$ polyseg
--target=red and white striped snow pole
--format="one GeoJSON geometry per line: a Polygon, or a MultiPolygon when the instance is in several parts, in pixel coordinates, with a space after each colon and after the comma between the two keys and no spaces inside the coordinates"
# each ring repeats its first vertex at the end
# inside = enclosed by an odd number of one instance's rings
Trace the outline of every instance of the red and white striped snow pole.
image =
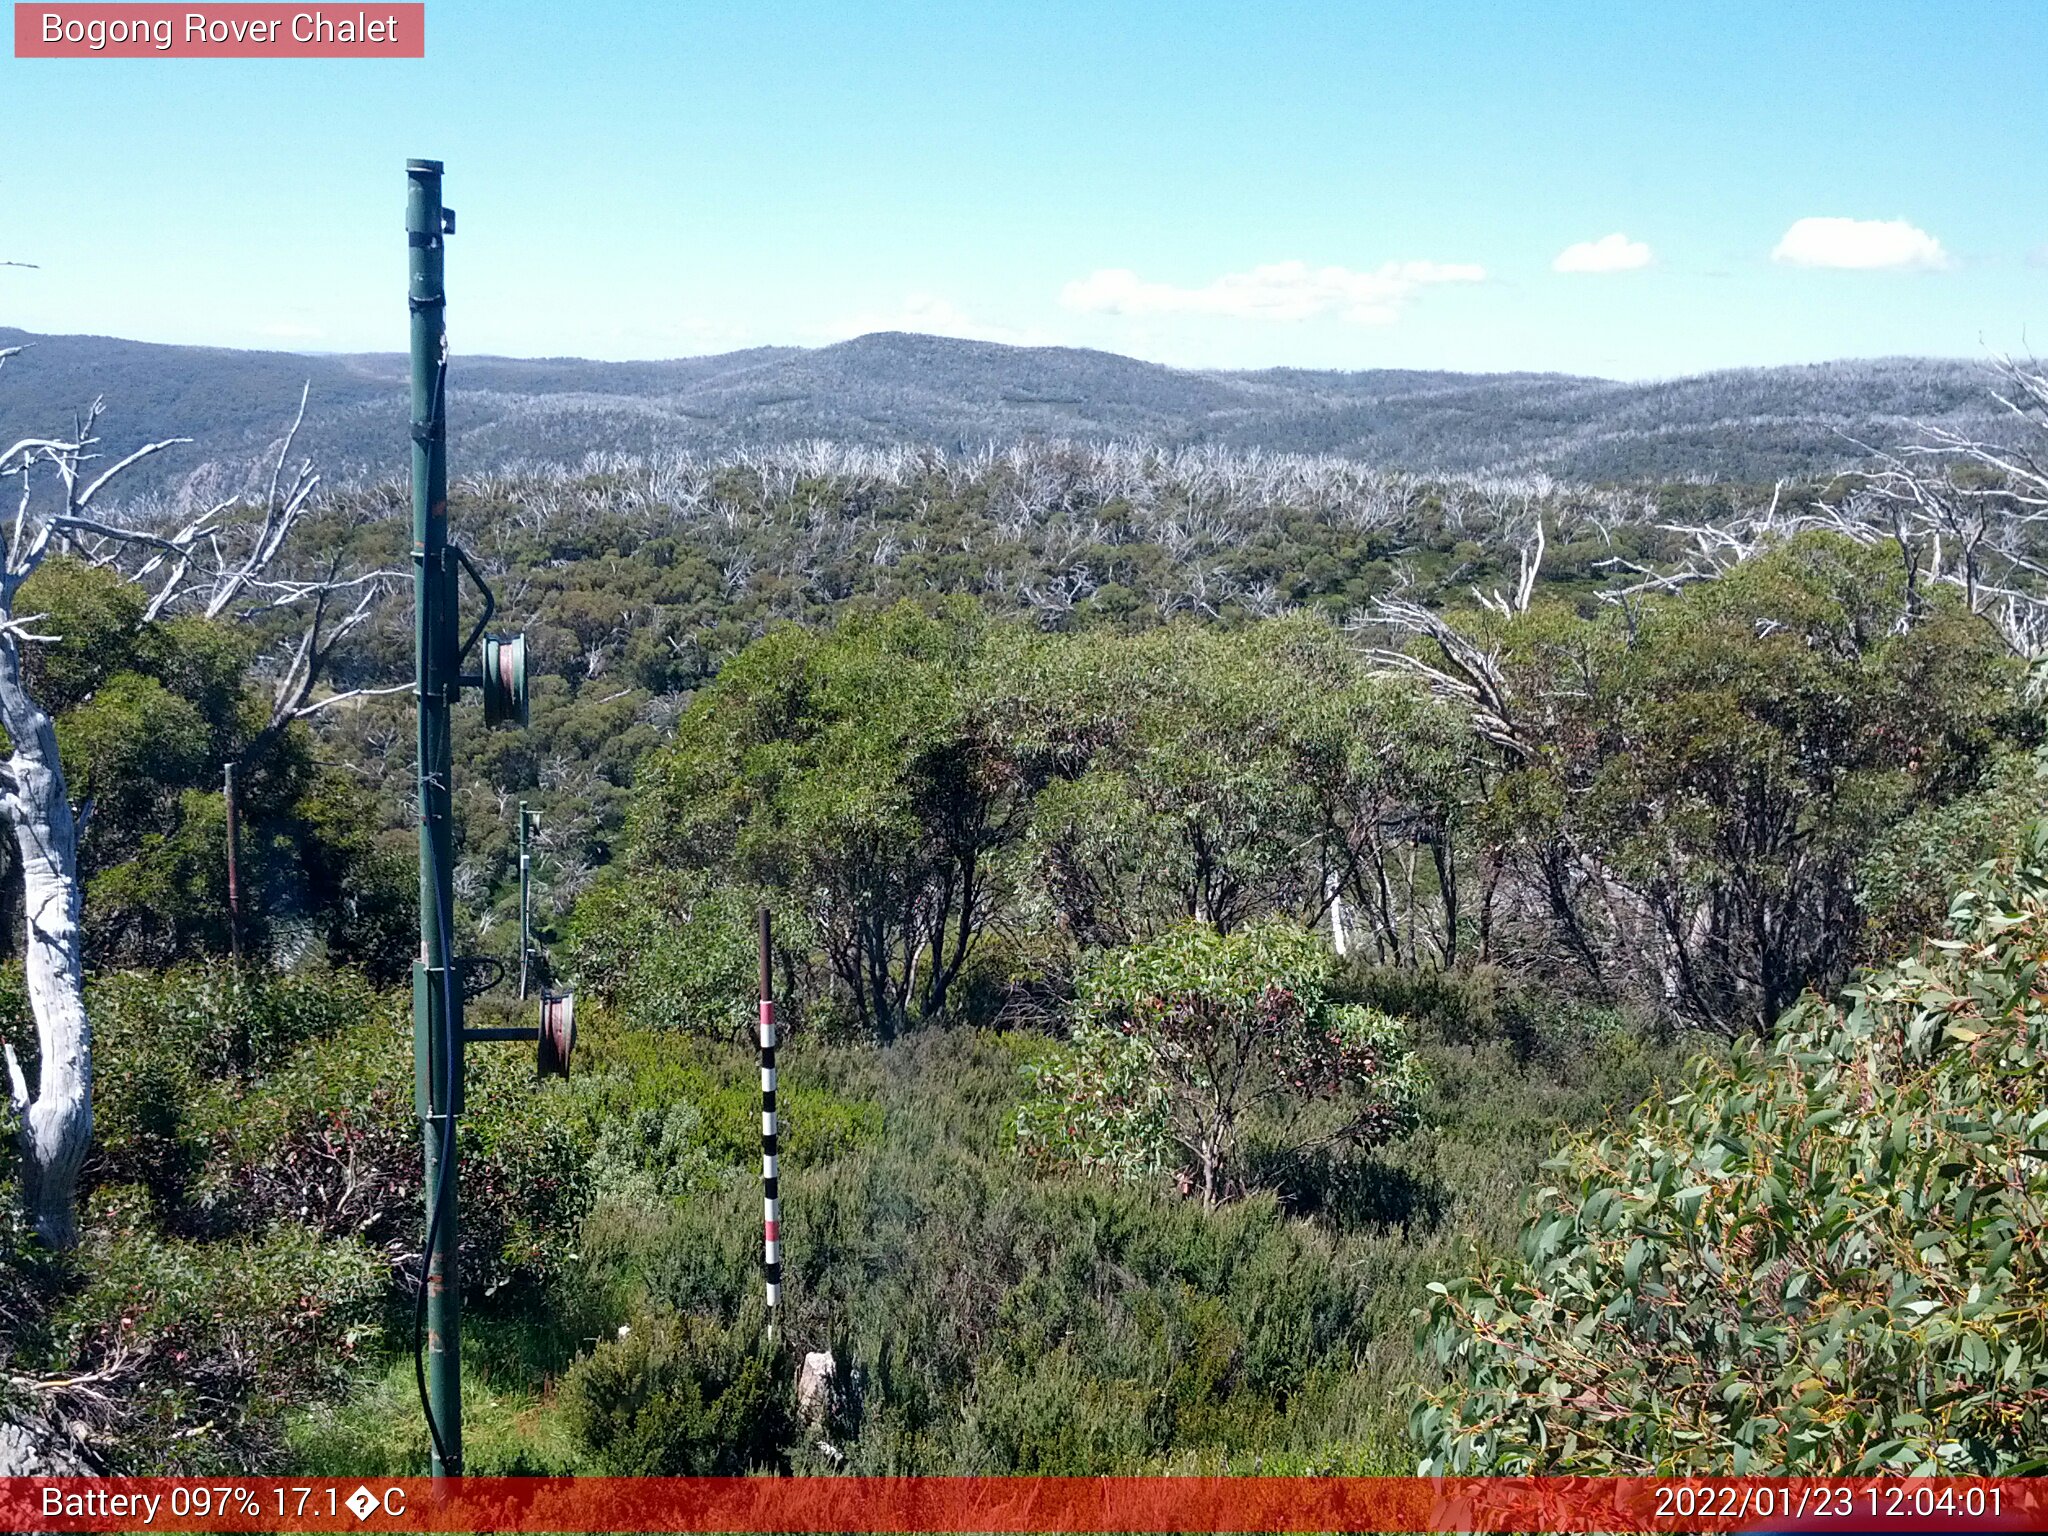
{"type": "Polygon", "coordinates": [[[763,1269],[769,1336],[773,1339],[780,1296],[781,1277],[779,1223],[776,1047],[777,1031],[772,986],[771,953],[771,914],[766,907],[759,910],[759,1043],[762,1099],[763,1247],[763,1269]]]}

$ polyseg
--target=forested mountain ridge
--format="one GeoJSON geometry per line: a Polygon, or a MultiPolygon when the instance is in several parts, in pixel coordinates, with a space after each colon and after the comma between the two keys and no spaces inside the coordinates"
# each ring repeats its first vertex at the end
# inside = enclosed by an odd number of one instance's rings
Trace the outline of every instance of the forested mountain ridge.
{"type": "MultiPolygon", "coordinates": [[[[718,451],[819,439],[862,445],[932,445],[952,449],[1039,439],[1142,440],[1161,445],[1330,454],[1412,472],[1541,473],[1578,483],[1700,478],[1753,481],[1820,474],[1860,459],[1859,443],[1889,448],[1931,424],[1982,437],[2003,427],[1981,362],[1900,358],[1726,371],[1646,384],[1536,373],[1468,374],[1411,370],[1198,372],[1078,348],[1028,348],[905,333],[876,333],[820,349],[764,348],[653,363],[457,356],[451,382],[451,459],[462,470],[492,470],[522,463],[578,463],[590,452],[718,451]]],[[[98,394],[109,399],[104,439],[111,451],[175,434],[196,444],[161,460],[159,485],[192,482],[202,495],[273,440],[302,385],[311,384],[303,446],[336,478],[383,479],[401,467],[406,363],[402,354],[303,354],[160,345],[88,336],[39,336],[0,327],[0,346],[25,345],[8,404],[24,423],[63,419],[98,394]]]]}

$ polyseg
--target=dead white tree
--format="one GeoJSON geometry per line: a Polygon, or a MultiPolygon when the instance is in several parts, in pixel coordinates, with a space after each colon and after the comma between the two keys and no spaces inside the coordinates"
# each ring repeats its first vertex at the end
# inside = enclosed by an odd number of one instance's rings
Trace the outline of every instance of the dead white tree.
{"type": "Polygon", "coordinates": [[[38,1035],[37,1081],[33,1092],[11,1042],[3,1047],[12,1106],[20,1116],[22,1199],[42,1241],[55,1248],[75,1246],[75,1185],[91,1135],[91,1036],[84,1005],[77,853],[79,834],[90,807],[75,812],[69,799],[53,720],[29,693],[22,671],[22,644],[44,638],[33,628],[39,616],[17,612],[18,592],[58,538],[93,529],[92,502],[120,473],[176,441],[151,442],[88,481],[83,474],[90,441],[90,418],[73,438],[22,438],[0,453],[0,476],[19,479],[16,513],[0,573],[0,718],[12,750],[0,774],[0,805],[14,834],[24,880],[25,981],[38,1035]],[[58,510],[33,516],[32,468],[50,465],[64,488],[58,510]]]}
{"type": "MultiPolygon", "coordinates": [[[[19,612],[21,588],[54,551],[122,570],[131,579],[161,583],[146,611],[153,620],[184,600],[214,619],[235,607],[310,610],[310,619],[276,688],[272,724],[276,728],[333,700],[311,697],[339,638],[368,618],[368,606],[395,573],[317,580],[273,578],[270,573],[318,480],[303,466],[287,487],[279,480],[297,425],[288,436],[259,520],[251,530],[232,521],[233,502],[216,505],[167,534],[125,525],[100,517],[96,506],[108,488],[138,464],[187,439],[156,440],[100,469],[95,432],[103,405],[96,400],[69,436],[24,438],[0,451],[0,482],[14,481],[14,516],[0,568],[0,720],[12,750],[0,770],[0,809],[13,833],[24,884],[24,970],[37,1041],[36,1082],[32,1084],[11,1042],[0,1045],[19,1128],[24,1204],[42,1242],[57,1249],[76,1243],[75,1188],[92,1133],[92,1039],[85,1003],[78,845],[92,807],[71,805],[53,719],[29,692],[23,668],[23,645],[58,638],[38,631],[39,615],[19,612]],[[337,622],[328,611],[336,593],[358,592],[357,605],[337,622]]],[[[22,348],[0,349],[0,365],[22,348]]]]}
{"type": "Polygon", "coordinates": [[[1462,708],[1476,733],[1517,759],[1527,760],[1534,751],[1517,723],[1514,696],[1501,666],[1499,645],[1466,633],[1438,612],[1400,594],[1377,598],[1369,611],[1352,622],[1352,628],[1378,632],[1404,644],[1372,646],[1367,655],[1377,671],[1418,679],[1433,696],[1462,708]],[[1416,639],[1428,642],[1423,655],[1409,647],[1416,639]]]}
{"type": "Polygon", "coordinates": [[[1547,547],[1546,531],[1542,511],[1539,506],[1534,513],[1532,533],[1518,549],[1518,576],[1514,592],[1510,595],[1497,588],[1484,593],[1475,585],[1469,589],[1481,607],[1505,618],[1528,611],[1547,547]]]}
{"type": "Polygon", "coordinates": [[[1907,577],[1909,613],[1917,614],[1926,585],[1946,585],[1958,591],[1969,611],[1990,622],[2014,654],[2031,662],[2048,654],[2048,373],[2001,358],[1995,398],[2024,430],[2011,445],[1987,443],[1938,427],[1924,428],[1921,441],[1874,456],[1879,467],[1856,477],[1839,505],[1816,508],[1809,521],[1869,542],[1889,541],[1897,548],[1907,577]]]}
{"type": "Polygon", "coordinates": [[[1785,481],[1775,483],[1770,502],[1763,508],[1746,511],[1716,524],[1658,524],[1664,531],[1685,536],[1689,546],[1682,559],[1662,569],[1617,556],[1595,561],[1594,567],[1612,574],[1623,583],[1597,594],[1603,600],[1629,609],[1636,599],[1648,593],[1675,593],[1688,584],[1715,579],[1807,526],[1804,515],[1782,509],[1785,481]]]}
{"type": "Polygon", "coordinates": [[[1099,584],[1087,565],[1076,564],[1057,576],[1052,577],[1041,586],[1023,586],[1018,594],[1035,613],[1042,627],[1055,630],[1063,625],[1077,606],[1097,591],[1099,584]]]}
{"type": "Polygon", "coordinates": [[[258,760],[293,722],[327,708],[365,697],[409,691],[411,683],[317,694],[343,641],[373,618],[382,600],[407,573],[389,569],[348,572],[345,551],[331,549],[323,562],[301,572],[280,569],[292,535],[314,506],[321,479],[308,461],[286,470],[307,409],[308,385],[278,449],[263,497],[253,507],[238,497],[217,502],[167,535],[97,522],[68,536],[72,551],[90,563],[111,567],[136,584],[156,587],[143,615],[145,623],[179,614],[261,623],[292,615],[270,665],[271,708],[267,722],[245,749],[244,761],[258,760]]]}
{"type": "Polygon", "coordinates": [[[1869,466],[1838,478],[1834,497],[1805,505],[1788,505],[1780,482],[1768,506],[1711,525],[1662,524],[1690,544],[1684,558],[1662,569],[1618,557],[1597,562],[1617,583],[1599,596],[1630,611],[1639,597],[1717,578],[1796,534],[1821,529],[1870,546],[1890,544],[1899,557],[1907,593],[1899,626],[1910,626],[1925,612],[1928,591],[1941,585],[1955,590],[1967,610],[1992,626],[2014,655],[2033,663],[2048,657],[2048,373],[2002,358],[1993,397],[2021,428],[2011,444],[1974,439],[1940,426],[1923,427],[1918,441],[1888,450],[1850,439],[1869,459],[1869,466]]]}

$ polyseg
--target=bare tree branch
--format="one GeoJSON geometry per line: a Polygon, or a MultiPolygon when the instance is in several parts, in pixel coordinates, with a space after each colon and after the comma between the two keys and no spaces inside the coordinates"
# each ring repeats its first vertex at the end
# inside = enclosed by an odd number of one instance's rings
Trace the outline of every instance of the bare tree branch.
{"type": "Polygon", "coordinates": [[[413,692],[416,684],[408,683],[372,688],[359,688],[336,693],[300,707],[295,711],[295,718],[306,718],[317,712],[333,706],[363,698],[384,696],[413,692]]]}
{"type": "MultiPolygon", "coordinates": [[[[309,399],[305,389],[272,471],[255,525],[229,525],[232,502],[216,504],[170,532],[91,513],[94,501],[135,467],[187,438],[150,442],[90,476],[103,400],[92,400],[69,437],[22,438],[0,453],[0,477],[18,476],[18,496],[0,575],[0,724],[10,751],[0,772],[0,806],[13,832],[23,880],[25,981],[37,1029],[38,1079],[32,1090],[11,1047],[5,1052],[10,1094],[20,1112],[22,1194],[42,1239],[55,1248],[76,1242],[76,1184],[91,1137],[91,1038],[84,1002],[79,841],[90,807],[71,807],[54,720],[31,692],[23,664],[22,644],[51,638],[32,627],[42,616],[15,612],[21,586],[40,567],[56,539],[88,561],[145,584],[164,573],[144,611],[145,623],[162,618],[187,596],[209,620],[304,610],[304,627],[273,687],[271,718],[242,758],[255,760],[292,721],[345,696],[311,701],[337,645],[369,619],[397,573],[382,571],[343,575],[338,550],[320,578],[271,573],[321,481],[309,463],[285,472],[309,399]],[[337,619],[333,612],[342,593],[354,600],[337,619]]],[[[0,364],[21,349],[0,351],[0,364]]]]}
{"type": "Polygon", "coordinates": [[[172,438],[147,444],[115,463],[93,480],[71,503],[73,513],[82,512],[100,491],[122,473],[148,457],[173,446],[189,444],[192,438],[172,438]]]}
{"type": "Polygon", "coordinates": [[[1516,725],[1509,686],[1500,668],[1497,651],[1482,646],[1438,614],[1411,599],[1393,596],[1378,599],[1363,623],[1428,641],[1438,656],[1434,663],[1400,648],[1376,647],[1368,655],[1383,672],[1419,678],[1436,696],[1464,706],[1475,732],[1518,758],[1528,759],[1533,752],[1516,725]]]}

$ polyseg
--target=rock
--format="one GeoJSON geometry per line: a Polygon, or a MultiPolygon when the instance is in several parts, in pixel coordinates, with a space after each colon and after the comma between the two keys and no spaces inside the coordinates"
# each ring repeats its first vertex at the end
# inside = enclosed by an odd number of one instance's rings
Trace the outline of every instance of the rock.
{"type": "Polygon", "coordinates": [[[837,1367],[834,1355],[829,1351],[806,1353],[798,1374],[796,1393],[798,1414],[807,1424],[821,1428],[830,1412],[833,1396],[837,1386],[837,1367]]]}
{"type": "Polygon", "coordinates": [[[83,1460],[76,1449],[66,1442],[62,1433],[47,1425],[9,1415],[0,1418],[0,1477],[45,1476],[96,1476],[96,1469],[83,1460]]]}

